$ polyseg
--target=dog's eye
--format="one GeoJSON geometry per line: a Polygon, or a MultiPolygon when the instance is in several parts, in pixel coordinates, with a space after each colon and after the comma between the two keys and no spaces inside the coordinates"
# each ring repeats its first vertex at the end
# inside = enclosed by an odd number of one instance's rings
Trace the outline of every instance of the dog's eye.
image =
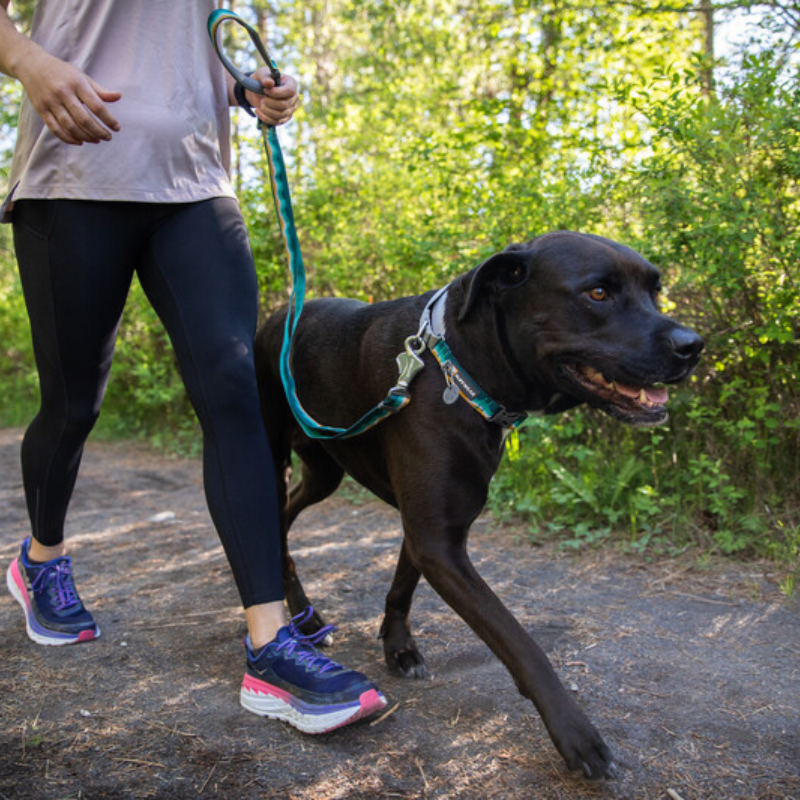
{"type": "Polygon", "coordinates": [[[606,289],[599,286],[592,289],[588,292],[588,296],[593,300],[599,302],[604,301],[608,299],[608,293],[606,289]]]}
{"type": "Polygon", "coordinates": [[[525,276],[525,270],[520,266],[516,266],[510,271],[509,275],[511,282],[516,284],[521,282],[525,276]]]}

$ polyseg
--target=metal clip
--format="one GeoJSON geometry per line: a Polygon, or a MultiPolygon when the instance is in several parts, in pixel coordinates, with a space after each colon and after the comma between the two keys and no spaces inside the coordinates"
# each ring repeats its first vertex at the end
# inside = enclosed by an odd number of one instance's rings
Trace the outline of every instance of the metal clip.
{"type": "Polygon", "coordinates": [[[403,388],[407,388],[418,372],[424,368],[424,362],[419,356],[425,350],[426,344],[418,335],[414,335],[407,338],[404,343],[405,351],[397,356],[396,360],[399,372],[399,376],[397,386],[403,388]]]}

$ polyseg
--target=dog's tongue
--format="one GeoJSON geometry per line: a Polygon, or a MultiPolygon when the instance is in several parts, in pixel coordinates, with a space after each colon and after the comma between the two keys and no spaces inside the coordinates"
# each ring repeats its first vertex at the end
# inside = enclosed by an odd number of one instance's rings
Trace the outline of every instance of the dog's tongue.
{"type": "Polygon", "coordinates": [[[666,404],[669,397],[668,389],[661,387],[647,387],[645,390],[646,395],[649,400],[657,404],[666,404]]]}
{"type": "Polygon", "coordinates": [[[634,388],[618,382],[614,384],[616,391],[625,396],[632,398],[637,398],[641,400],[643,395],[646,400],[657,405],[662,405],[667,403],[668,399],[668,391],[666,388],[654,387],[634,388]]]}

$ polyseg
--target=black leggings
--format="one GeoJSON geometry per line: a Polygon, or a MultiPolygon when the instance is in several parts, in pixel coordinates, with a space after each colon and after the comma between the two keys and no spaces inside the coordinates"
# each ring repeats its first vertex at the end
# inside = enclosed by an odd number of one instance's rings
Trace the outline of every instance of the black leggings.
{"type": "Polygon", "coordinates": [[[41,390],[41,408],[25,434],[22,446],[23,481],[34,537],[45,546],[62,542],[64,523],[86,440],[98,416],[109,375],[118,327],[134,272],[170,336],[187,392],[201,424],[204,448],[204,484],[209,510],[229,560],[244,607],[283,598],[275,472],[261,417],[252,348],[258,313],[257,283],[245,226],[236,201],[228,197],[187,204],[154,204],[60,200],[19,200],[14,209],[14,241],[30,321],[41,390]]]}

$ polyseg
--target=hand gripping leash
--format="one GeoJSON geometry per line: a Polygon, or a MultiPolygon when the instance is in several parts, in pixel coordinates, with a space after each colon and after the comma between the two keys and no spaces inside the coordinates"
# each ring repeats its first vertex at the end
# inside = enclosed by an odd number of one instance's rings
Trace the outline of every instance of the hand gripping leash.
{"type": "MultiPolygon", "coordinates": [[[[280,144],[274,127],[259,122],[268,162],[273,197],[292,278],[292,289],[280,357],[280,372],[288,402],[299,424],[309,437],[320,439],[340,439],[353,437],[367,430],[406,406],[410,400],[408,386],[423,364],[417,353],[417,337],[413,336],[406,340],[405,349],[397,358],[400,373],[397,384],[391,388],[383,400],[348,428],[332,427],[318,423],[301,406],[290,365],[292,343],[304,303],[306,288],[306,276],[299,242],[295,226],[286,171],[280,144]]],[[[224,22],[233,22],[243,27],[271,72],[276,85],[280,85],[280,72],[256,30],[233,12],[218,8],[209,17],[207,25],[212,43],[221,62],[237,82],[253,93],[263,95],[263,88],[258,81],[246,75],[234,65],[224,52],[221,39],[221,29],[224,22]]]]}

